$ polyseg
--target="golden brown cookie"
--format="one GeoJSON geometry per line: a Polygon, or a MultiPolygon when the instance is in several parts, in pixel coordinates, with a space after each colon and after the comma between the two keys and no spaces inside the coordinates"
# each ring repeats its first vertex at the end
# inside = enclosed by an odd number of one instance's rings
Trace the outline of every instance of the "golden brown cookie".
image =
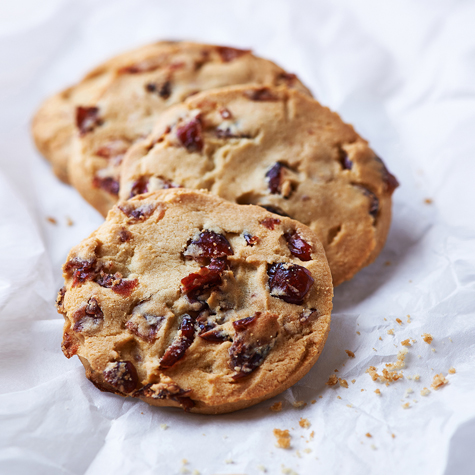
{"type": "Polygon", "coordinates": [[[166,111],[158,121],[152,134],[129,150],[122,166],[121,198],[125,199],[143,192],[178,186],[196,189],[206,189],[228,200],[241,204],[256,204],[276,213],[298,220],[315,231],[324,247],[332,273],[334,286],[349,279],[359,270],[373,261],[384,245],[391,221],[391,195],[398,183],[363,139],[337,115],[308,96],[287,88],[238,86],[201,93],[166,111]]]}
{"type": "Polygon", "coordinates": [[[70,181],[89,202],[105,215],[110,208],[117,200],[120,161],[128,147],[138,138],[149,133],[159,114],[168,106],[182,101],[188,96],[203,90],[236,84],[285,84],[309,93],[293,74],[289,74],[270,61],[254,56],[247,50],[185,42],[158,42],[120,55],[97,67],[78,84],[48,99],[38,111],[33,121],[33,135],[37,146],[41,153],[52,162],[55,173],[64,181],[70,181]],[[69,158],[73,152],[74,158],[72,165],[69,158]]]}
{"type": "Polygon", "coordinates": [[[291,219],[277,216],[259,207],[235,205],[207,192],[177,189],[154,192],[121,202],[110,211],[104,225],[72,250],[64,267],[65,286],[58,295],[57,308],[65,317],[62,351],[68,358],[77,354],[86,368],[86,375],[99,389],[142,399],[152,405],[181,407],[186,410],[202,413],[223,413],[243,408],[274,396],[292,385],[307,373],[321,353],[329,330],[333,291],[330,272],[323,249],[315,234],[307,227],[291,219]]]}

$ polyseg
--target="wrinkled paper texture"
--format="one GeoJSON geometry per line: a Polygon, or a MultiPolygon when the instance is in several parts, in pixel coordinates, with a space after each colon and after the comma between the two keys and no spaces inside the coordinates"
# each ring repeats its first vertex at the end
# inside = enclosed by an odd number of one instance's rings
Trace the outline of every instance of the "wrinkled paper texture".
{"type": "Polygon", "coordinates": [[[474,318],[475,314],[475,33],[475,4],[467,1],[348,1],[280,0],[225,2],[217,0],[135,1],[17,0],[0,4],[0,245],[0,474],[94,474],[117,473],[162,474],[199,473],[204,475],[276,473],[473,474],[475,438],[474,318]],[[332,330],[320,360],[301,381],[278,397],[237,413],[212,417],[150,407],[142,402],[99,392],[86,378],[78,358],[67,360],[59,350],[63,321],[53,307],[57,290],[62,286],[61,267],[69,250],[101,224],[102,218],[72,188],[59,182],[33,146],[29,130],[31,115],[45,97],[73,83],[100,61],[130,48],[159,39],[188,39],[249,48],[298,74],[322,103],[336,110],[364,136],[402,183],[394,195],[393,222],[386,246],[375,263],[335,290],[332,330]],[[416,339],[408,349],[404,378],[387,386],[372,381],[365,369],[395,361],[404,339],[416,339]],[[291,448],[286,450],[275,447],[274,428],[291,430],[291,448]],[[436,392],[429,387],[435,374],[446,375],[449,383],[436,392]],[[325,385],[335,371],[350,387],[325,385]],[[275,414],[268,407],[282,400],[283,410],[275,414]],[[422,332],[433,335],[432,345],[422,341],[422,332]],[[300,417],[310,420],[310,428],[299,427],[300,417]],[[425,386],[432,390],[427,397],[419,393],[425,386]],[[308,403],[305,407],[294,408],[297,401],[308,403]],[[345,350],[353,351],[356,358],[349,358],[345,350]],[[418,373],[421,380],[408,379],[418,373]]]}

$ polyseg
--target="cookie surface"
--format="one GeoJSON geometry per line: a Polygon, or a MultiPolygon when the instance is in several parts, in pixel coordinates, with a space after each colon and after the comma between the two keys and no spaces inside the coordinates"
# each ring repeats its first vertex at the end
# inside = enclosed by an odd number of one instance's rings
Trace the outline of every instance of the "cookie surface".
{"type": "Polygon", "coordinates": [[[104,224],[86,240],[72,250],[64,267],[65,286],[58,295],[57,308],[65,317],[62,349],[67,358],[77,354],[86,368],[86,374],[100,389],[138,398],[156,406],[174,406],[199,413],[223,413],[246,407],[273,396],[289,387],[306,374],[321,353],[329,330],[333,291],[330,272],[321,244],[310,229],[291,219],[277,216],[259,207],[232,204],[210,193],[177,189],[145,194],[119,204],[111,210],[104,224]]]}
{"type": "Polygon", "coordinates": [[[381,161],[351,126],[342,122],[339,116],[304,94],[285,88],[251,88],[243,86],[201,93],[170,109],[159,119],[153,132],[148,138],[132,147],[124,160],[122,170],[121,198],[126,199],[142,192],[176,186],[208,190],[228,200],[241,204],[257,204],[302,222],[316,232],[325,249],[335,285],[349,279],[360,269],[374,260],[384,245],[391,219],[391,195],[398,183],[381,161]]]}
{"type": "Polygon", "coordinates": [[[289,74],[270,61],[256,57],[246,50],[184,42],[159,42],[125,53],[102,64],[86,76],[83,81],[46,101],[35,116],[33,123],[33,133],[38,149],[52,162],[56,174],[63,180],[70,181],[89,202],[105,215],[117,199],[119,169],[121,159],[128,147],[138,138],[149,133],[158,115],[168,106],[182,101],[188,96],[203,90],[236,84],[256,83],[261,84],[286,84],[309,93],[293,74],[289,74]],[[71,153],[75,157],[70,161],[71,153]]]}

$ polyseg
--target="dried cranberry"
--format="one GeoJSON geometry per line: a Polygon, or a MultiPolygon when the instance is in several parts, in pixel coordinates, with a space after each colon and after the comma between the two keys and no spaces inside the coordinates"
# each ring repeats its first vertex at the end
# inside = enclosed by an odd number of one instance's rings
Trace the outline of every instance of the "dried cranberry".
{"type": "Polygon", "coordinates": [[[233,324],[234,329],[238,332],[241,332],[247,329],[255,323],[260,314],[258,311],[255,315],[238,320],[234,321],[233,324]]]}
{"type": "Polygon", "coordinates": [[[97,329],[102,323],[104,319],[104,315],[95,297],[91,297],[86,304],[74,313],[73,317],[74,323],[73,330],[78,332],[85,331],[92,331],[97,329]]]}
{"type": "Polygon", "coordinates": [[[281,299],[288,303],[301,305],[304,299],[314,282],[310,272],[304,267],[298,265],[285,263],[277,263],[268,266],[267,273],[269,277],[269,287],[271,291],[271,296],[281,299]]]}
{"type": "Polygon", "coordinates": [[[136,279],[129,280],[123,279],[120,273],[117,273],[113,275],[102,272],[101,271],[101,275],[95,280],[99,285],[106,288],[110,288],[112,290],[116,293],[126,297],[130,295],[135,288],[136,288],[138,284],[138,280],[136,279]]]}
{"type": "Polygon", "coordinates": [[[269,191],[273,194],[280,194],[281,192],[282,168],[283,170],[284,166],[281,162],[276,162],[268,171],[265,176],[266,176],[269,191]]]}
{"type": "Polygon", "coordinates": [[[236,373],[232,376],[235,381],[248,375],[256,369],[262,364],[269,353],[271,348],[271,344],[253,344],[245,341],[243,336],[237,337],[229,349],[230,361],[230,366],[236,373]]]}
{"type": "Polygon", "coordinates": [[[143,176],[138,179],[138,180],[134,182],[132,186],[131,191],[129,198],[131,198],[137,195],[147,193],[148,191],[149,178],[143,176]]]}
{"type": "Polygon", "coordinates": [[[119,205],[118,204],[118,208],[127,216],[132,219],[137,221],[141,221],[146,219],[152,215],[156,208],[156,205],[149,203],[143,203],[139,202],[126,202],[119,205]]]}
{"type": "Polygon", "coordinates": [[[232,114],[227,108],[223,107],[219,109],[219,112],[221,116],[224,120],[228,120],[232,118],[232,114]]]}
{"type": "Polygon", "coordinates": [[[316,309],[305,309],[301,314],[299,320],[302,323],[306,323],[313,320],[317,319],[320,315],[318,310],[316,309]]]}
{"type": "Polygon", "coordinates": [[[156,92],[157,88],[157,85],[153,83],[149,83],[145,85],[145,88],[147,92],[152,92],[150,93],[156,92]]]}
{"type": "Polygon", "coordinates": [[[122,228],[119,233],[119,238],[122,243],[127,242],[132,238],[132,234],[127,230],[124,228],[122,228]]]}
{"type": "Polygon", "coordinates": [[[114,387],[114,388],[123,393],[130,393],[135,390],[138,382],[138,375],[135,366],[129,361],[120,361],[113,363],[109,363],[103,373],[104,380],[114,387]]]}
{"type": "Polygon", "coordinates": [[[217,343],[221,343],[227,341],[232,341],[231,337],[230,336],[227,332],[217,329],[219,330],[210,330],[206,332],[202,333],[199,334],[200,337],[205,340],[210,342],[217,343]]]}
{"type": "Polygon", "coordinates": [[[232,255],[234,254],[229,242],[224,235],[216,233],[213,231],[204,230],[206,231],[201,232],[198,238],[194,240],[190,240],[184,253],[184,256],[193,258],[198,261],[203,261],[203,258],[214,258],[232,255]]]}
{"type": "Polygon", "coordinates": [[[245,233],[244,235],[244,239],[246,240],[247,245],[252,247],[256,244],[258,243],[259,239],[257,236],[253,236],[249,234],[245,233]]]}
{"type": "Polygon", "coordinates": [[[150,314],[145,314],[143,315],[137,315],[133,316],[130,320],[126,322],[125,326],[130,332],[136,335],[140,338],[150,343],[154,341],[158,332],[162,325],[165,318],[164,316],[158,316],[150,314]]]}
{"type": "Polygon", "coordinates": [[[389,171],[381,158],[376,156],[376,160],[381,164],[382,170],[382,177],[385,184],[385,191],[391,193],[391,195],[394,191],[399,185],[399,183],[395,176],[389,172],[389,171]]]}
{"type": "Polygon", "coordinates": [[[202,134],[202,126],[199,117],[192,120],[177,128],[176,134],[178,138],[188,152],[200,152],[203,148],[204,144],[202,134]]]}
{"type": "Polygon", "coordinates": [[[226,263],[225,259],[212,259],[210,265],[207,267],[201,267],[197,273],[193,273],[189,275],[181,280],[182,290],[191,300],[196,300],[198,296],[210,290],[220,286],[222,283],[222,279],[221,275],[224,271],[226,267],[226,263]]]}
{"type": "Polygon", "coordinates": [[[342,168],[346,170],[351,170],[353,165],[353,163],[348,156],[348,154],[343,150],[342,149],[340,153],[341,157],[340,159],[342,167],[342,168]]]}
{"type": "Polygon", "coordinates": [[[69,331],[64,331],[63,338],[61,347],[64,355],[69,359],[76,354],[79,347],[79,343],[73,333],[69,331]]]}
{"type": "Polygon", "coordinates": [[[276,214],[280,216],[286,217],[290,217],[289,215],[285,213],[282,209],[276,206],[270,205],[257,204],[261,207],[272,213],[276,214]]]}
{"type": "Polygon", "coordinates": [[[251,100],[256,101],[277,101],[279,98],[271,92],[269,88],[265,87],[262,88],[245,91],[245,95],[251,100]]]}
{"type": "Polygon", "coordinates": [[[250,53],[250,50],[245,50],[229,47],[217,47],[217,51],[221,58],[223,62],[229,62],[243,55],[250,53]]]}
{"type": "Polygon", "coordinates": [[[379,209],[379,200],[375,194],[366,188],[360,185],[353,185],[357,188],[366,196],[369,198],[369,213],[375,220],[377,216],[379,209]]]}
{"type": "Polygon", "coordinates": [[[64,297],[66,292],[66,288],[64,287],[62,287],[59,291],[57,296],[56,303],[56,307],[59,313],[64,313],[64,305],[63,307],[64,301],[64,297]]]}
{"type": "Polygon", "coordinates": [[[292,233],[285,233],[284,236],[287,242],[288,247],[292,255],[298,258],[303,261],[307,261],[311,260],[312,247],[304,240],[301,237],[297,232],[292,233]]]}
{"type": "Polygon", "coordinates": [[[107,177],[103,178],[95,176],[92,183],[93,187],[100,188],[104,190],[110,194],[118,197],[120,187],[119,181],[112,177],[107,177]]]}
{"type": "Polygon", "coordinates": [[[149,384],[134,392],[133,397],[143,397],[157,399],[166,399],[173,400],[179,403],[185,411],[188,411],[196,405],[190,397],[186,397],[192,392],[188,389],[183,389],[174,383],[160,383],[156,384],[149,384]]]}
{"type": "Polygon", "coordinates": [[[277,77],[278,83],[279,84],[282,82],[286,83],[288,85],[294,84],[297,79],[297,76],[295,75],[296,74],[283,72],[284,73],[280,73],[277,77]]]}
{"type": "Polygon", "coordinates": [[[97,274],[97,263],[95,259],[86,260],[75,257],[67,262],[66,263],[63,268],[65,273],[70,277],[73,277],[72,287],[74,287],[85,282],[87,280],[95,278],[97,274]]]}
{"type": "Polygon", "coordinates": [[[96,126],[100,126],[103,122],[99,115],[99,107],[86,107],[78,106],[76,109],[76,125],[79,130],[80,135],[84,135],[89,132],[93,131],[96,126]]]}
{"type": "Polygon", "coordinates": [[[194,340],[195,336],[195,327],[193,318],[189,315],[185,313],[181,324],[179,333],[170,346],[169,346],[160,360],[159,365],[159,369],[166,369],[170,368],[179,360],[183,357],[187,349],[190,347],[194,340]]]}
{"type": "Polygon", "coordinates": [[[252,136],[248,134],[240,134],[242,133],[237,134],[230,131],[232,130],[229,127],[225,129],[217,128],[215,129],[215,133],[218,138],[244,138],[248,139],[252,136]]]}
{"type": "Polygon", "coordinates": [[[270,230],[274,230],[275,225],[280,224],[281,222],[279,219],[267,217],[258,223],[264,226],[268,229],[270,230]]]}
{"type": "Polygon", "coordinates": [[[160,87],[158,90],[158,93],[160,97],[164,99],[168,99],[170,97],[171,93],[171,82],[169,81],[165,81],[160,87]]]}

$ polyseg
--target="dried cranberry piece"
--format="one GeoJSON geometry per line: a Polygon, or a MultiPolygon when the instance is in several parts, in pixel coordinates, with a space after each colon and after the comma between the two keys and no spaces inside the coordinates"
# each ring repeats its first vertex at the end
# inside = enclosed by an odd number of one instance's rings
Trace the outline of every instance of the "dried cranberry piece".
{"type": "Polygon", "coordinates": [[[252,247],[256,244],[258,243],[259,239],[257,236],[253,236],[249,234],[245,233],[244,235],[244,239],[246,240],[247,245],[252,247]]]}
{"type": "Polygon", "coordinates": [[[307,261],[311,260],[312,247],[304,240],[301,237],[297,232],[292,233],[285,233],[284,236],[287,242],[288,247],[292,255],[298,258],[303,261],[307,261]]]}
{"type": "Polygon", "coordinates": [[[282,222],[278,219],[267,217],[258,223],[264,226],[268,229],[270,230],[274,230],[275,225],[279,224],[282,222]]]}
{"type": "Polygon", "coordinates": [[[217,343],[221,343],[227,341],[232,341],[230,335],[226,332],[222,330],[212,330],[202,333],[198,335],[203,339],[210,342],[217,343]]]}
{"type": "Polygon", "coordinates": [[[119,234],[119,240],[124,243],[124,242],[128,242],[132,237],[132,233],[131,233],[127,230],[124,228],[122,228],[119,234]]]}
{"type": "Polygon", "coordinates": [[[224,235],[211,231],[206,230],[201,232],[198,238],[194,240],[190,240],[184,253],[184,256],[190,257],[198,261],[202,261],[205,258],[214,258],[232,255],[234,254],[230,244],[224,235]]]}
{"type": "Polygon", "coordinates": [[[238,320],[237,320],[232,323],[234,328],[237,332],[241,332],[247,329],[254,324],[256,320],[259,316],[261,312],[257,312],[255,315],[238,320]]]}
{"type": "Polygon", "coordinates": [[[63,304],[64,304],[64,297],[66,292],[66,288],[63,286],[59,291],[57,297],[55,305],[59,313],[64,313],[65,311],[63,304]]]}
{"type": "Polygon", "coordinates": [[[137,315],[133,316],[130,320],[126,322],[125,326],[130,332],[136,335],[140,338],[150,343],[154,341],[158,332],[162,325],[165,318],[164,316],[158,316],[150,314],[145,314],[143,315],[137,315]]]}
{"type": "Polygon", "coordinates": [[[92,259],[86,260],[75,257],[66,263],[63,268],[65,272],[68,276],[73,277],[72,287],[74,287],[85,282],[87,280],[95,278],[97,274],[96,265],[96,260],[92,259]]]}
{"type": "Polygon", "coordinates": [[[245,50],[229,47],[217,47],[217,51],[221,58],[223,62],[228,62],[232,61],[237,58],[249,53],[250,53],[250,50],[245,50]]]}
{"type": "Polygon", "coordinates": [[[245,95],[251,100],[256,101],[277,101],[279,98],[271,92],[269,88],[265,87],[262,88],[245,91],[245,95]]]}
{"type": "Polygon", "coordinates": [[[114,275],[102,273],[96,280],[99,285],[106,288],[109,288],[114,291],[114,292],[123,296],[129,296],[132,292],[138,285],[138,280],[136,279],[126,280],[128,279],[122,279],[122,275],[119,273],[115,273],[114,275]]]}
{"type": "Polygon", "coordinates": [[[232,377],[235,381],[248,375],[259,367],[264,361],[271,349],[271,344],[253,344],[245,341],[244,336],[240,336],[235,339],[229,350],[231,368],[236,372],[232,377]]]}
{"type": "Polygon", "coordinates": [[[295,75],[296,74],[283,72],[284,73],[280,73],[277,77],[278,83],[279,84],[282,82],[286,83],[288,85],[294,84],[297,79],[297,76],[295,75]]]}
{"type": "Polygon", "coordinates": [[[123,393],[130,393],[135,390],[138,382],[138,375],[135,366],[129,361],[120,361],[113,363],[109,363],[103,373],[104,380],[114,387],[114,388],[123,393]]]}
{"type": "Polygon", "coordinates": [[[63,338],[61,347],[64,355],[69,359],[76,354],[79,347],[79,343],[73,333],[69,331],[64,331],[63,338]]]}
{"type": "Polygon", "coordinates": [[[351,170],[352,169],[353,163],[348,156],[348,155],[345,151],[341,150],[340,155],[341,153],[341,160],[340,158],[341,164],[343,169],[347,170],[351,170]]]}
{"type": "Polygon", "coordinates": [[[160,360],[159,365],[159,369],[166,369],[170,368],[185,355],[186,350],[190,347],[194,340],[195,336],[195,332],[194,319],[189,315],[185,313],[181,324],[179,333],[170,346],[169,346],[160,360]]]}
{"type": "Polygon", "coordinates": [[[379,200],[375,194],[366,188],[360,185],[353,185],[357,188],[366,196],[369,198],[369,213],[375,220],[377,216],[379,209],[379,200]]]}
{"type": "Polygon", "coordinates": [[[76,125],[80,132],[80,135],[84,135],[89,132],[93,131],[95,127],[103,124],[102,120],[99,116],[99,107],[86,107],[78,106],[76,109],[76,125]]]}
{"type": "Polygon", "coordinates": [[[136,181],[134,182],[132,186],[131,191],[129,198],[131,198],[137,195],[147,193],[148,191],[149,178],[147,177],[141,177],[136,181]]]}
{"type": "Polygon", "coordinates": [[[147,92],[152,92],[150,93],[156,92],[157,88],[157,85],[153,83],[149,83],[145,85],[145,88],[147,92]]]}
{"type": "Polygon", "coordinates": [[[188,411],[196,405],[191,398],[186,396],[191,393],[191,389],[183,389],[174,383],[159,383],[157,384],[149,384],[134,392],[133,397],[144,397],[156,399],[166,399],[173,400],[179,403],[185,411],[188,411]]]}
{"type": "Polygon", "coordinates": [[[149,203],[142,203],[136,206],[137,203],[126,202],[119,205],[118,204],[118,208],[127,216],[132,219],[137,221],[141,221],[146,219],[152,215],[156,208],[156,205],[149,203]]]}
{"type": "Polygon", "coordinates": [[[104,319],[104,315],[95,297],[91,297],[88,301],[86,305],[77,310],[73,316],[74,323],[73,330],[78,332],[85,331],[96,330],[102,323],[104,319]]]}
{"type": "Polygon", "coordinates": [[[287,217],[291,217],[287,214],[280,208],[272,205],[267,205],[259,204],[257,205],[263,208],[272,213],[276,214],[280,216],[287,217]]]}
{"type": "Polygon", "coordinates": [[[93,180],[92,184],[94,188],[100,188],[104,190],[110,194],[116,196],[118,196],[120,188],[120,184],[115,178],[111,177],[107,177],[103,178],[95,176],[93,180]]]}
{"type": "Polygon", "coordinates": [[[283,170],[284,166],[281,162],[276,162],[268,171],[265,176],[267,180],[268,186],[269,191],[273,194],[280,194],[281,192],[282,168],[283,170]]]}
{"type": "Polygon", "coordinates": [[[383,180],[385,184],[385,191],[386,191],[392,194],[396,188],[400,185],[398,181],[394,175],[390,173],[383,161],[380,157],[376,156],[376,160],[381,164],[382,170],[382,174],[383,180]]]}
{"type": "Polygon", "coordinates": [[[186,148],[188,152],[200,152],[203,148],[204,144],[202,134],[202,126],[199,117],[192,120],[177,128],[176,134],[182,145],[186,148]]]}
{"type": "Polygon", "coordinates": [[[182,290],[191,300],[196,300],[198,296],[209,290],[219,287],[222,283],[222,279],[221,274],[223,273],[227,266],[226,258],[211,259],[209,267],[201,267],[197,273],[193,273],[189,275],[181,280],[182,290]]]}
{"type": "Polygon", "coordinates": [[[269,277],[269,285],[271,292],[271,296],[281,299],[288,303],[301,305],[306,295],[309,291],[314,282],[312,275],[306,268],[298,265],[285,263],[276,263],[268,266],[267,273],[269,277]]]}
{"type": "Polygon", "coordinates": [[[170,97],[171,93],[171,82],[169,81],[165,81],[160,87],[158,91],[159,96],[163,98],[163,99],[167,99],[170,97]]]}
{"type": "Polygon", "coordinates": [[[305,309],[301,314],[298,320],[302,323],[307,323],[312,320],[318,319],[320,315],[318,310],[316,309],[305,309]]]}

